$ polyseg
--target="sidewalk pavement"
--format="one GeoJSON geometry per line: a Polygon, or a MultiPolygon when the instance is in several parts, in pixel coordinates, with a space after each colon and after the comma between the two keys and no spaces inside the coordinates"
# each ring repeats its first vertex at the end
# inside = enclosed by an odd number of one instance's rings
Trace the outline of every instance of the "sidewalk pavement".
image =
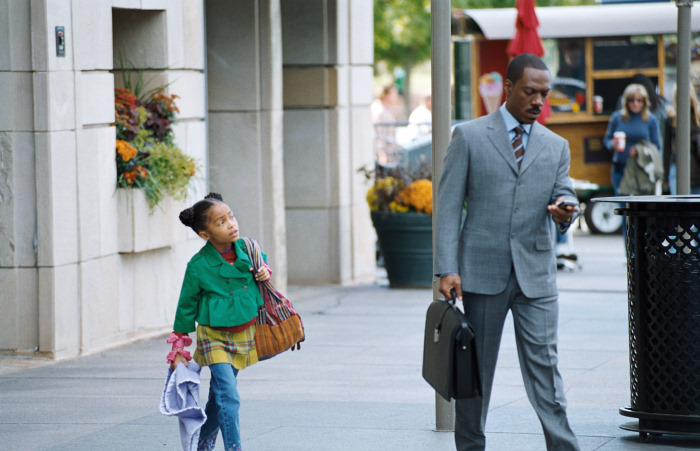
{"type": "MultiPolygon", "coordinates": [[[[307,339],[299,352],[288,352],[239,373],[243,443],[245,450],[454,450],[453,433],[435,431],[435,394],[421,376],[424,318],[432,291],[389,289],[384,279],[372,285],[356,286],[290,287],[288,294],[304,319],[307,339]]],[[[37,359],[0,359],[0,448],[28,450],[180,450],[177,419],[159,414],[158,404],[166,373],[165,356],[169,349],[164,336],[86,357],[58,363],[37,359]]],[[[634,419],[619,416],[618,408],[629,404],[629,385],[626,268],[622,239],[618,236],[593,236],[577,231],[575,245],[582,268],[575,272],[560,272],[559,367],[567,389],[569,419],[583,450],[657,450],[700,449],[700,438],[665,435],[643,444],[638,434],[622,430],[618,426],[634,419]]],[[[546,448],[539,423],[527,400],[519,371],[511,319],[507,320],[504,333],[486,429],[488,450],[542,450],[546,448]]],[[[205,403],[210,372],[204,369],[201,396],[205,403]]],[[[224,448],[220,437],[217,450],[224,448]]]]}

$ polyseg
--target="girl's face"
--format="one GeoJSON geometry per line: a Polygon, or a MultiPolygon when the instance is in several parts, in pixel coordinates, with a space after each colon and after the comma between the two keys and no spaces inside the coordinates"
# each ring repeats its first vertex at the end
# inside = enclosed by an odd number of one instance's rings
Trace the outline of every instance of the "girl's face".
{"type": "Polygon", "coordinates": [[[643,96],[639,94],[635,94],[628,98],[628,108],[631,113],[640,113],[645,105],[645,100],[643,96]]]}
{"type": "Polygon", "coordinates": [[[224,202],[216,202],[207,212],[207,217],[206,230],[199,232],[200,237],[211,242],[218,251],[225,251],[231,243],[239,240],[239,229],[238,224],[230,208],[224,202]]]}

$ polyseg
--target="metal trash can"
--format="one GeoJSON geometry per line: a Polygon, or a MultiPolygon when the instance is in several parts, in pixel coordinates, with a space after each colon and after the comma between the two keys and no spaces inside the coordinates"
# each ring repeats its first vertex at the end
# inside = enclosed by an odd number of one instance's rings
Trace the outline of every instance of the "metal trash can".
{"type": "Polygon", "coordinates": [[[616,209],[616,213],[627,218],[627,271],[628,289],[630,380],[631,404],[619,409],[620,415],[636,418],[640,421],[620,425],[622,429],[638,432],[644,441],[651,435],[669,434],[700,435],[700,196],[633,196],[595,199],[599,201],[622,203],[626,207],[616,209]]]}

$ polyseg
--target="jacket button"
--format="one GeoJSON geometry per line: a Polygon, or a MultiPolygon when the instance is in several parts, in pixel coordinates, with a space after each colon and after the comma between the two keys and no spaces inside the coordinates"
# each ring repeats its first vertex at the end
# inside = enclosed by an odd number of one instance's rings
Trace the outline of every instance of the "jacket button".
{"type": "Polygon", "coordinates": [[[233,295],[233,292],[230,292],[229,295],[233,295]]]}
{"type": "Polygon", "coordinates": [[[247,286],[242,287],[245,289],[247,289],[247,286]]]}
{"type": "Polygon", "coordinates": [[[229,280],[226,280],[226,283],[229,284],[230,283],[229,280]]]}

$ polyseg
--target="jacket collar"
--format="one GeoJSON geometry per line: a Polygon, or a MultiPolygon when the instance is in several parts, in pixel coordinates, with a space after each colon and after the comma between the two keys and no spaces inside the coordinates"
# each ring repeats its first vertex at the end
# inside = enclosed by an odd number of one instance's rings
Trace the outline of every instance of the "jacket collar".
{"type": "Polygon", "coordinates": [[[232,244],[237,256],[236,262],[232,265],[226,261],[211,243],[207,242],[200,252],[204,254],[207,264],[214,270],[218,269],[220,276],[230,278],[238,278],[247,276],[249,269],[252,265],[245,249],[245,244],[240,239],[232,244]]]}
{"type": "Polygon", "coordinates": [[[535,121],[530,127],[528,143],[520,169],[518,169],[513,153],[512,147],[503,117],[499,110],[497,110],[487,116],[488,120],[487,125],[489,139],[500,154],[516,174],[522,174],[535,160],[537,156],[542,150],[543,145],[542,140],[544,126],[535,121]]]}

